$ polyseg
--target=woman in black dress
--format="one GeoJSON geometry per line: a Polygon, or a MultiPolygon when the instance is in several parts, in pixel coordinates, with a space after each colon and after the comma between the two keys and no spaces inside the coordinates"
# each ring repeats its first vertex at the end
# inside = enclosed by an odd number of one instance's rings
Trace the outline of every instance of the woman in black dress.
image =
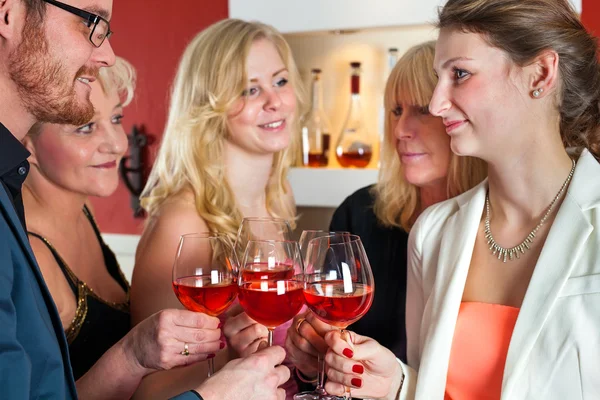
{"type": "Polygon", "coordinates": [[[82,126],[48,124],[34,125],[23,142],[31,154],[29,160],[31,168],[23,189],[26,223],[32,248],[62,321],[69,347],[69,357],[79,397],[130,398],[143,376],[155,371],[185,365],[206,359],[221,347],[219,319],[185,310],[166,310],[151,316],[131,330],[129,307],[129,285],[120,269],[114,254],[103,241],[90,209],[89,196],[107,197],[116,190],[119,179],[117,169],[127,147],[127,137],[121,124],[123,109],[133,95],[134,71],[126,61],[117,57],[116,65],[101,69],[96,80],[76,84],[90,86],[90,100],[96,113],[90,122],[82,126]]]}
{"type": "MultiPolygon", "coordinates": [[[[330,231],[348,231],[361,237],[375,277],[375,297],[369,312],[349,328],[356,333],[371,337],[394,352],[399,359],[406,360],[405,306],[406,286],[406,272],[408,232],[422,211],[429,206],[465,192],[483,180],[488,173],[484,163],[477,159],[457,156],[452,153],[448,136],[442,119],[431,115],[428,108],[437,80],[432,67],[436,42],[431,41],[415,46],[407,51],[392,70],[386,85],[384,101],[386,110],[385,139],[382,148],[379,178],[377,184],[360,189],[346,199],[333,214],[330,231]]],[[[287,349],[301,375],[308,378],[316,376],[316,350],[327,348],[319,334],[328,330],[329,326],[319,321],[308,312],[297,317],[288,332],[287,349]]]]}

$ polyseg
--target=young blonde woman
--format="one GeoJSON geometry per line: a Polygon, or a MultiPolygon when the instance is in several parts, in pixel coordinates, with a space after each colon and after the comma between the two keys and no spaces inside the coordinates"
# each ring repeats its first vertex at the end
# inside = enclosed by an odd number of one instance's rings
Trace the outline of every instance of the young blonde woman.
{"type": "Polygon", "coordinates": [[[216,352],[220,345],[220,332],[217,319],[183,310],[165,310],[149,317],[130,331],[129,287],[110,248],[103,241],[89,206],[89,196],[109,196],[115,191],[119,180],[117,167],[127,148],[127,138],[122,126],[123,108],[132,100],[135,74],[130,64],[117,56],[115,65],[101,69],[97,80],[90,83],[90,97],[95,113],[91,121],[82,126],[51,124],[35,125],[23,141],[31,155],[29,159],[31,168],[23,189],[26,220],[31,246],[60,317],[68,342],[70,367],[76,380],[77,393],[80,398],[128,398],[135,391],[143,376],[157,370],[167,369],[206,359],[207,355],[216,352]],[[180,350],[186,342],[194,354],[189,358],[181,357],[180,350]]]}
{"type": "MultiPolygon", "coordinates": [[[[270,26],[230,19],[217,23],[198,34],[187,47],[181,60],[173,86],[169,115],[161,147],[142,198],[142,205],[150,215],[137,251],[131,291],[132,315],[134,323],[161,309],[181,306],[174,294],[171,284],[171,272],[179,237],[184,233],[210,231],[227,233],[233,241],[243,216],[285,218],[294,226],[295,204],[286,176],[297,147],[299,115],[304,103],[299,76],[289,48],[282,36],[270,26]]],[[[189,368],[149,376],[147,386],[138,393],[142,399],[163,398],[172,393],[172,385],[179,388],[194,387],[205,375],[202,363],[189,368]]],[[[242,313],[228,319],[223,328],[231,346],[241,357],[253,353],[261,340],[267,336],[267,329],[242,313]]],[[[275,343],[283,344],[287,325],[276,330],[275,343]]],[[[224,350],[217,357],[217,365],[229,356],[224,350]]]]}
{"type": "MultiPolygon", "coordinates": [[[[367,314],[349,328],[357,333],[371,337],[392,351],[400,360],[406,360],[405,310],[408,233],[418,216],[429,206],[460,194],[480,183],[487,175],[486,163],[476,158],[455,156],[450,149],[450,141],[441,118],[431,115],[427,109],[438,79],[431,68],[435,54],[435,42],[431,41],[414,46],[405,53],[390,73],[385,90],[384,99],[387,114],[385,143],[382,150],[380,174],[377,184],[359,190],[347,198],[334,213],[330,227],[330,231],[348,231],[361,237],[374,274],[376,290],[373,304],[367,314]]],[[[302,325],[293,325],[288,332],[287,348],[302,373],[310,378],[315,374],[316,360],[314,352],[305,340],[323,344],[312,325],[318,330],[327,329],[325,324],[321,324],[309,313],[297,316],[296,321],[302,325]],[[302,318],[307,318],[309,323],[301,324],[302,318]]]]}
{"type": "Polygon", "coordinates": [[[358,397],[417,399],[544,399],[551,400],[600,398],[598,374],[600,367],[600,235],[600,73],[597,40],[585,30],[568,0],[449,0],[440,12],[440,30],[433,67],[440,77],[430,104],[431,113],[443,118],[454,153],[479,157],[488,162],[489,178],[467,193],[429,208],[422,214],[410,233],[407,302],[408,364],[398,363],[392,354],[372,339],[356,335],[353,353],[336,332],[325,336],[331,350],[326,356],[329,392],[342,394],[346,385],[358,397]],[[360,376],[351,372],[354,364],[365,366],[360,376]]]}

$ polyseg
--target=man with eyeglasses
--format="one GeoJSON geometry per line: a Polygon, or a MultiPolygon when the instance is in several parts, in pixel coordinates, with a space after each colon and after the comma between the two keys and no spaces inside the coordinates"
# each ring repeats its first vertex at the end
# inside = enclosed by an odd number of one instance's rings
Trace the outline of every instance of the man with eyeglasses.
{"type": "MultiPolygon", "coordinates": [[[[109,361],[96,370],[96,375],[85,375],[75,384],[69,361],[67,344],[60,319],[29,244],[26,231],[21,189],[29,169],[28,152],[20,142],[35,122],[82,125],[92,119],[94,112],[90,99],[90,83],[97,79],[99,68],[114,65],[115,56],[108,40],[112,34],[109,21],[112,9],[112,0],[69,0],[65,2],[54,0],[0,0],[0,399],[39,399],[113,398],[128,397],[119,394],[120,377],[115,377],[109,361]]],[[[234,360],[197,390],[181,394],[177,399],[199,399],[202,392],[204,400],[229,399],[270,399],[283,398],[277,386],[289,378],[289,371],[274,367],[283,361],[285,353],[281,348],[274,347],[259,352],[243,360],[234,360]]],[[[131,365],[131,375],[140,366],[131,365]]]]}

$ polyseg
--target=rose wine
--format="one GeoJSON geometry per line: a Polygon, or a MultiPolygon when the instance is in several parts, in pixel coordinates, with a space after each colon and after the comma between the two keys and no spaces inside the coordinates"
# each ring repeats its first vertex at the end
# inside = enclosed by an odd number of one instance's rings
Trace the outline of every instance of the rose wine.
{"type": "Polygon", "coordinates": [[[246,264],[245,268],[242,271],[242,281],[249,281],[272,280],[274,281],[281,280],[288,280],[293,278],[294,274],[294,269],[292,264],[276,263],[272,265],[263,262],[261,263],[252,263],[246,264]]]}
{"type": "Polygon", "coordinates": [[[287,281],[256,281],[243,283],[239,288],[239,301],[241,306],[250,317],[268,328],[272,329],[282,324],[291,319],[300,311],[304,304],[303,283],[295,280],[289,280],[287,281]]]}
{"type": "Polygon", "coordinates": [[[174,291],[178,299],[188,310],[205,313],[212,316],[217,316],[227,309],[236,298],[238,287],[236,283],[232,278],[215,284],[211,284],[211,277],[207,276],[192,276],[180,278],[173,282],[174,291]]]}
{"type": "Polygon", "coordinates": [[[361,153],[357,152],[344,152],[338,157],[338,161],[342,167],[353,167],[362,168],[366,167],[369,163],[371,159],[372,155],[372,151],[366,151],[361,153]]]}
{"type": "Polygon", "coordinates": [[[351,283],[351,290],[345,290],[344,282],[340,280],[334,280],[330,281],[322,281],[309,283],[304,292],[305,299],[308,306],[319,318],[325,322],[338,327],[344,328],[360,319],[368,310],[372,304],[373,296],[373,291],[371,287],[363,284],[351,283]]]}

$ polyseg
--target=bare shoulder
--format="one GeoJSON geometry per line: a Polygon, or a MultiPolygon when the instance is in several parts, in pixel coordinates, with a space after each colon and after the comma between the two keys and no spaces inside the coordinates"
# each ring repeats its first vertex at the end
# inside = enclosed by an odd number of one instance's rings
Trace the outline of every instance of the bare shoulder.
{"type": "Polygon", "coordinates": [[[188,192],[184,192],[169,199],[162,204],[156,214],[150,217],[144,230],[140,244],[146,241],[154,242],[156,240],[162,240],[174,237],[178,240],[181,235],[188,233],[203,232],[208,230],[206,223],[202,217],[198,214],[195,204],[195,199],[192,193],[188,192]]]}
{"type": "Polygon", "coordinates": [[[192,195],[183,194],[174,197],[163,203],[157,213],[148,220],[137,249],[131,287],[131,308],[133,324],[158,311],[167,308],[181,307],[172,290],[172,268],[181,235],[188,233],[203,232],[208,230],[206,223],[197,213],[192,195]],[[152,292],[152,296],[147,295],[152,292]]]}

